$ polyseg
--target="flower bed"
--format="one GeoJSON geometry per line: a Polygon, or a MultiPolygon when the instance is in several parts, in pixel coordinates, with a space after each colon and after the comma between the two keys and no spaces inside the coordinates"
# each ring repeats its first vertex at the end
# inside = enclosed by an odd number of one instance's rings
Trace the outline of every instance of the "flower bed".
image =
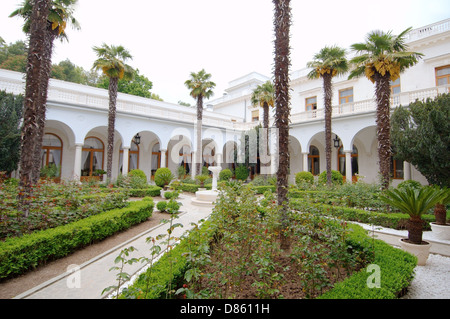
{"type": "Polygon", "coordinates": [[[259,210],[254,192],[251,188],[231,186],[227,190],[226,195],[221,194],[211,217],[200,228],[193,231],[178,245],[167,253],[145,273],[141,274],[134,284],[122,292],[121,298],[165,298],[172,296],[170,292],[176,284],[176,297],[198,298],[396,298],[410,283],[416,263],[416,258],[381,241],[370,238],[360,226],[348,225],[343,220],[333,221],[313,214],[293,212],[291,227],[284,230],[291,240],[291,250],[288,252],[279,250],[279,227],[276,208],[272,200],[264,210],[259,210]],[[370,274],[365,267],[374,263],[381,268],[382,278],[381,288],[371,289],[367,284],[370,274]]]}
{"type": "Polygon", "coordinates": [[[142,201],[129,203],[127,207],[110,210],[66,225],[50,229],[39,231],[19,237],[6,239],[4,242],[0,242],[0,280],[24,273],[28,270],[38,266],[39,264],[65,256],[77,249],[110,236],[119,231],[123,230],[148,219],[152,215],[154,204],[152,198],[148,198],[142,201]]]}

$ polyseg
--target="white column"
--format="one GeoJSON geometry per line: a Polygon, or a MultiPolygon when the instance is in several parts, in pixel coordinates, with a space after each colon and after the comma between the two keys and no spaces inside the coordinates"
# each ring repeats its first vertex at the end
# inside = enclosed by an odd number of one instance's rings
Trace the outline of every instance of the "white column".
{"type": "Polygon", "coordinates": [[[76,144],[75,147],[74,166],[72,179],[76,181],[80,181],[82,160],[82,150],[83,144],[76,144]]]}
{"type": "Polygon", "coordinates": [[[165,168],[166,166],[166,154],[167,150],[163,149],[160,150],[161,154],[161,161],[160,166],[161,168],[165,168]]]}
{"type": "Polygon", "coordinates": [[[303,170],[304,172],[308,171],[308,157],[309,153],[302,153],[303,157],[303,170]]]}
{"type": "Polygon", "coordinates": [[[129,159],[129,149],[131,148],[124,147],[123,149],[123,153],[122,170],[122,174],[123,176],[127,176],[128,175],[129,159]]]}
{"type": "Polygon", "coordinates": [[[348,183],[352,183],[352,166],[351,159],[352,151],[346,150],[344,150],[345,154],[346,168],[346,182],[348,183]]]}
{"type": "Polygon", "coordinates": [[[410,180],[411,178],[411,164],[408,162],[404,161],[403,164],[404,174],[404,178],[405,182],[406,180],[410,180]]]}

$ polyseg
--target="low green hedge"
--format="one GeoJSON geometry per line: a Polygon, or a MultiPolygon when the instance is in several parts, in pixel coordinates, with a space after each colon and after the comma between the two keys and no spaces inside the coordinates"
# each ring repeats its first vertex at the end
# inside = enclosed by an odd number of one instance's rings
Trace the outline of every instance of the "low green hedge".
{"type": "Polygon", "coordinates": [[[128,288],[123,289],[120,298],[125,299],[131,299],[145,297],[145,299],[165,299],[169,284],[174,288],[176,284],[184,280],[184,273],[187,271],[188,263],[186,256],[190,249],[190,245],[206,235],[206,237],[212,236],[210,222],[206,221],[198,228],[190,232],[189,237],[183,240],[170,251],[170,253],[166,252],[150,269],[140,275],[134,283],[128,288]],[[147,288],[145,287],[149,287],[149,291],[145,292],[147,288]]]}
{"type": "MultiPolygon", "coordinates": [[[[400,213],[383,213],[339,206],[312,203],[299,199],[292,199],[290,202],[293,208],[300,211],[305,211],[314,212],[323,215],[337,217],[350,221],[354,221],[369,224],[373,224],[384,227],[400,230],[406,229],[406,226],[409,219],[409,215],[400,213]]],[[[424,230],[431,230],[430,222],[436,221],[434,215],[422,215],[422,219],[425,221],[424,225],[424,230]]]]}
{"type": "MultiPolygon", "coordinates": [[[[177,190],[186,191],[184,192],[194,193],[198,191],[201,186],[197,184],[176,183],[175,183],[173,183],[170,185],[173,189],[177,190]]],[[[212,184],[205,184],[203,188],[207,188],[205,189],[210,190],[212,189],[212,184]]]]}
{"type": "Polygon", "coordinates": [[[160,196],[161,187],[153,185],[151,185],[146,188],[141,189],[123,188],[115,188],[109,189],[107,188],[103,189],[104,192],[117,191],[125,193],[129,196],[132,197],[153,197],[160,196]]]}
{"type": "Polygon", "coordinates": [[[395,299],[401,296],[401,294],[410,284],[414,276],[414,269],[417,264],[417,258],[414,256],[400,249],[395,248],[380,240],[374,240],[366,234],[362,227],[355,225],[348,225],[352,231],[348,241],[352,247],[358,250],[374,251],[374,258],[371,264],[379,267],[380,277],[379,287],[369,287],[368,282],[373,283],[370,276],[375,275],[373,271],[368,271],[368,267],[365,268],[342,281],[334,285],[333,289],[320,296],[318,299],[395,299]]]}
{"type": "Polygon", "coordinates": [[[34,267],[36,267],[42,263],[63,257],[79,248],[100,240],[112,235],[117,232],[123,230],[148,219],[152,215],[154,204],[152,198],[148,198],[142,201],[129,203],[127,207],[115,209],[62,226],[32,233],[21,237],[12,238],[0,243],[0,280],[21,274],[34,267]]]}

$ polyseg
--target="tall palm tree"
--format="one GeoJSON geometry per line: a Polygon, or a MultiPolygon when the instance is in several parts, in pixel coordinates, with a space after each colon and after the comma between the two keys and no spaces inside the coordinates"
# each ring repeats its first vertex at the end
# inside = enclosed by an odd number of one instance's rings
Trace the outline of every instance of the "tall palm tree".
{"type": "Polygon", "coordinates": [[[103,74],[109,78],[109,87],[108,91],[109,95],[108,130],[107,155],[107,176],[108,184],[111,180],[112,176],[112,163],[114,147],[115,122],[116,116],[116,107],[118,91],[118,81],[121,79],[131,80],[136,72],[128,65],[124,63],[133,57],[131,55],[123,46],[116,46],[112,45],[110,46],[104,43],[101,47],[95,47],[93,48],[99,58],[94,63],[93,68],[96,70],[102,70],[103,74]]]}
{"type": "Polygon", "coordinates": [[[210,80],[212,74],[206,73],[204,69],[203,69],[197,73],[192,72],[189,79],[185,81],[185,85],[190,91],[191,89],[190,95],[195,99],[197,99],[197,112],[196,141],[197,145],[196,154],[196,164],[195,175],[201,175],[202,153],[202,127],[203,105],[203,98],[208,99],[213,96],[213,89],[215,88],[216,84],[210,80]]]}
{"type": "Polygon", "coordinates": [[[39,109],[41,72],[44,62],[42,58],[46,43],[45,40],[45,32],[47,25],[47,20],[48,14],[51,4],[50,0],[33,0],[33,4],[30,16],[29,41],[29,48],[27,62],[24,107],[24,118],[22,127],[21,138],[20,178],[20,185],[22,190],[19,194],[19,204],[26,218],[29,214],[28,203],[28,198],[32,195],[33,177],[33,160],[34,138],[38,124],[37,120],[37,116],[39,109]]]}
{"type": "MultiPolygon", "coordinates": [[[[263,122],[264,134],[261,136],[260,134],[261,142],[265,144],[265,148],[267,152],[269,152],[268,143],[269,137],[268,139],[269,117],[269,106],[273,108],[275,100],[274,93],[274,87],[272,81],[268,81],[258,86],[254,90],[251,97],[251,101],[252,105],[260,105],[263,109],[263,122]]],[[[264,163],[264,166],[269,166],[271,163],[264,163]]]]}
{"type": "Polygon", "coordinates": [[[325,110],[325,146],[326,159],[327,181],[328,186],[332,186],[331,169],[331,155],[332,149],[331,145],[332,133],[331,123],[332,119],[332,98],[333,94],[332,79],[334,76],[341,75],[347,72],[350,67],[346,58],[346,50],[335,46],[331,47],[325,47],[321,49],[319,53],[315,54],[313,61],[308,62],[307,66],[313,68],[308,75],[309,80],[321,77],[323,80],[324,98],[325,110]]]}
{"type": "Polygon", "coordinates": [[[288,227],[289,223],[288,216],[288,174],[290,162],[289,145],[290,100],[289,87],[290,50],[290,37],[291,13],[290,0],[273,0],[274,6],[274,20],[275,38],[274,77],[275,99],[276,110],[275,119],[276,125],[278,132],[279,157],[277,175],[277,187],[278,203],[281,207],[280,219],[282,231],[280,232],[281,248],[287,250],[290,248],[290,244],[289,239],[284,230],[288,227]]]}
{"type": "MultiPolygon", "coordinates": [[[[79,25],[77,20],[73,16],[74,7],[78,0],[52,0],[50,4],[46,28],[44,33],[45,39],[44,51],[42,55],[43,62],[41,72],[40,88],[41,92],[39,96],[40,100],[38,106],[36,134],[34,136],[34,150],[32,153],[34,157],[34,161],[32,171],[32,180],[35,185],[40,175],[40,158],[45,125],[46,108],[48,87],[52,65],[52,58],[54,42],[58,37],[61,41],[67,40],[66,27],[68,21],[74,28],[79,29],[79,25]]],[[[33,3],[31,0],[25,0],[19,8],[10,14],[10,17],[21,16],[25,21],[23,28],[24,33],[30,34],[31,18],[33,3]]]]}
{"type": "Polygon", "coordinates": [[[378,148],[379,168],[382,180],[382,189],[388,189],[390,180],[390,160],[391,156],[390,133],[390,97],[391,93],[390,82],[398,79],[401,72],[417,63],[422,54],[420,53],[407,51],[408,47],[405,43],[405,36],[412,28],[408,28],[396,36],[390,32],[386,33],[378,30],[370,32],[367,36],[365,43],[356,43],[351,46],[352,50],[358,54],[349,62],[354,65],[353,70],[350,72],[349,79],[364,75],[373,83],[375,83],[375,91],[377,106],[377,113],[376,118],[377,128],[378,148]]]}

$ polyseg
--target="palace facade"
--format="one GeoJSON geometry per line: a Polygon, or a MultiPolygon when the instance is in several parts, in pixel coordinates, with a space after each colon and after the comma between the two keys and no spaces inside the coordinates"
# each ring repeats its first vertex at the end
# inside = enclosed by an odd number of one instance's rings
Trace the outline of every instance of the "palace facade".
{"type": "MultiPolygon", "coordinates": [[[[183,165],[189,174],[193,174],[192,166],[195,155],[196,109],[188,107],[119,93],[118,99],[113,164],[113,179],[134,169],[142,169],[150,179],[158,167],[169,167],[176,176],[179,165],[183,165]]],[[[60,178],[65,179],[82,179],[98,174],[99,170],[106,170],[106,154],[108,107],[109,102],[107,90],[52,79],[49,86],[44,143],[42,151],[42,167],[54,162],[60,169],[60,178]]],[[[374,85],[365,78],[348,80],[346,75],[334,79],[332,134],[335,146],[332,152],[332,169],[340,171],[348,181],[362,178],[366,182],[378,182],[377,144],[375,119],[376,103],[374,97],[374,85]]],[[[263,113],[260,107],[251,105],[251,92],[258,86],[271,78],[255,72],[231,81],[224,95],[217,99],[206,102],[202,125],[203,165],[220,165],[224,168],[233,167],[235,150],[241,150],[241,135],[261,123],[263,113]]],[[[433,98],[440,94],[450,92],[450,19],[410,31],[406,40],[410,50],[423,53],[424,57],[414,66],[405,71],[397,81],[391,84],[392,93],[391,107],[405,106],[417,99],[433,98]]],[[[324,113],[322,79],[307,80],[308,68],[291,72],[291,126],[290,131],[291,181],[298,171],[311,171],[315,176],[325,170],[324,113]]],[[[426,180],[409,162],[402,162],[392,159],[392,176],[394,186],[403,180],[414,179],[426,185],[426,180]]],[[[0,89],[16,94],[24,94],[24,74],[6,70],[0,70],[0,89]]],[[[276,139],[272,137],[271,150],[272,158],[271,173],[276,173],[276,139]]],[[[252,175],[262,173],[257,169],[252,171],[252,175]]],[[[273,128],[270,133],[275,137],[277,132],[273,128]]],[[[273,125],[273,113],[270,118],[273,125]]]]}

